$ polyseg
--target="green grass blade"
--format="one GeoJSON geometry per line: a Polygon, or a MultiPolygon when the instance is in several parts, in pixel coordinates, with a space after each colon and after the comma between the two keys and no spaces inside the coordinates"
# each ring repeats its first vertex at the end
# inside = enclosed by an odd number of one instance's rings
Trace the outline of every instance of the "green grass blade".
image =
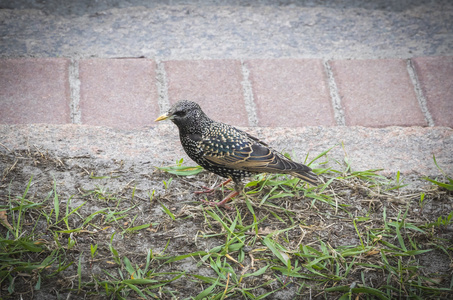
{"type": "Polygon", "coordinates": [[[147,298],[138,287],[133,284],[125,282],[124,280],[123,283],[127,285],[127,286],[133,290],[143,299],[147,299],[147,298]]]}
{"type": "Polygon", "coordinates": [[[244,278],[247,277],[255,276],[259,276],[263,274],[269,267],[269,265],[267,265],[262,268],[252,273],[248,273],[243,275],[244,278]]]}
{"type": "Polygon", "coordinates": [[[159,223],[149,223],[141,225],[126,229],[126,232],[133,232],[145,229],[150,228],[150,226],[155,226],[159,223]]]}
{"type": "Polygon", "coordinates": [[[424,177],[424,179],[433,183],[450,191],[453,191],[453,182],[452,180],[450,184],[449,184],[434,180],[427,177],[424,177]]]}
{"type": "Polygon", "coordinates": [[[195,175],[203,171],[204,169],[200,166],[168,166],[164,167],[155,167],[158,169],[171,174],[182,176],[188,176],[195,175]]]}
{"type": "Polygon", "coordinates": [[[325,291],[328,292],[350,292],[358,294],[367,294],[375,296],[382,300],[390,300],[390,298],[388,298],[386,294],[385,294],[379,290],[369,287],[364,287],[350,288],[350,286],[338,286],[336,287],[326,288],[325,291]]]}
{"type": "Polygon", "coordinates": [[[83,251],[80,253],[78,266],[77,271],[78,284],[78,288],[79,292],[81,290],[82,280],[82,265],[83,251]]]}
{"type": "Polygon", "coordinates": [[[271,239],[267,237],[266,236],[263,240],[263,244],[267,246],[276,257],[286,266],[287,266],[289,261],[289,257],[284,257],[282,254],[283,251],[281,251],[277,248],[279,248],[276,243],[276,242],[271,239]]]}
{"type": "Polygon", "coordinates": [[[59,215],[59,201],[57,191],[56,182],[54,179],[54,206],[55,216],[55,220],[58,221],[59,215]]]}
{"type": "Polygon", "coordinates": [[[313,159],[306,165],[309,166],[314,162],[320,158],[327,155],[328,153],[329,152],[334,148],[338,146],[339,145],[335,145],[330,148],[322,152],[313,159]]]}
{"type": "Polygon", "coordinates": [[[169,215],[172,220],[175,220],[175,216],[174,215],[163,203],[159,202],[162,208],[167,215],[169,215]]]}
{"type": "Polygon", "coordinates": [[[195,297],[194,300],[200,300],[204,299],[210,295],[211,293],[217,285],[220,279],[220,276],[212,285],[204,290],[195,297]]]}
{"type": "Polygon", "coordinates": [[[181,260],[190,257],[197,256],[201,255],[199,256],[207,255],[208,253],[204,251],[197,251],[192,253],[181,255],[173,257],[165,261],[165,264],[181,260]]]}

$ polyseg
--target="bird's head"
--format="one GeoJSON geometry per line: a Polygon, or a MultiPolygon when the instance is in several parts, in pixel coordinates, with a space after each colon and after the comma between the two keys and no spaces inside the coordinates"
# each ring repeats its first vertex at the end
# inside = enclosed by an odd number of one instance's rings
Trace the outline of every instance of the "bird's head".
{"type": "Polygon", "coordinates": [[[198,104],[194,102],[187,100],[181,100],[172,106],[167,113],[162,115],[158,117],[155,121],[170,120],[177,125],[179,129],[196,128],[202,118],[206,118],[206,116],[203,112],[198,104]]]}

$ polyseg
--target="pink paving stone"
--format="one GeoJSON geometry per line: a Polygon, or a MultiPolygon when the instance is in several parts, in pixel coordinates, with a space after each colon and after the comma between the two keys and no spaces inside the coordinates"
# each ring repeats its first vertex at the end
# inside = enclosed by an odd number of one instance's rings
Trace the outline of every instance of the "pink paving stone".
{"type": "Polygon", "coordinates": [[[70,111],[69,68],[70,60],[57,58],[39,58],[37,59],[26,58],[22,59],[4,59],[0,60],[0,123],[7,124],[43,123],[62,124],[71,122],[70,111]]]}
{"type": "Polygon", "coordinates": [[[400,59],[383,59],[381,60],[339,60],[331,62],[332,69],[339,92],[342,104],[344,109],[346,125],[351,126],[356,125],[370,127],[403,126],[426,126],[427,124],[419,105],[412,82],[407,71],[406,62],[400,59]]]}
{"type": "Polygon", "coordinates": [[[284,126],[293,127],[326,125],[330,126],[335,125],[334,114],[330,98],[326,73],[322,61],[315,59],[279,59],[277,60],[252,60],[246,61],[246,65],[250,72],[249,78],[251,82],[256,106],[259,126],[284,126]]]}
{"type": "Polygon", "coordinates": [[[206,114],[215,120],[236,126],[249,126],[247,111],[246,111],[241,82],[243,80],[241,64],[239,60],[191,60],[189,61],[166,61],[164,65],[167,76],[168,90],[169,100],[171,104],[176,103],[177,101],[185,99],[197,102],[206,114]]]}
{"type": "Polygon", "coordinates": [[[154,125],[154,120],[159,115],[158,98],[157,89],[155,79],[155,61],[144,59],[86,59],[79,62],[80,93],[80,106],[82,123],[91,125],[108,126],[119,128],[136,128],[144,126],[154,125]]]}
{"type": "Polygon", "coordinates": [[[427,102],[427,106],[436,126],[444,126],[453,127],[453,56],[447,57],[421,57],[413,59],[415,68],[422,90],[427,102]]]}

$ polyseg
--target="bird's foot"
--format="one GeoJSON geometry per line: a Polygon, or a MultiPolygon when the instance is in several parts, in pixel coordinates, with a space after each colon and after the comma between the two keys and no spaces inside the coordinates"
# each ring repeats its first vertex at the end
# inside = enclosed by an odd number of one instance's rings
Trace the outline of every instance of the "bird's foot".
{"type": "Polygon", "coordinates": [[[209,194],[214,192],[215,190],[215,188],[209,188],[205,186],[201,187],[203,188],[203,191],[195,191],[194,194],[209,194]]]}
{"type": "Polygon", "coordinates": [[[201,200],[201,202],[205,203],[207,205],[214,207],[223,207],[229,210],[232,210],[231,206],[229,206],[225,204],[218,204],[221,202],[209,201],[205,200],[201,200]]]}
{"type": "Polygon", "coordinates": [[[205,186],[201,187],[205,190],[201,191],[195,191],[194,194],[208,194],[213,193],[217,189],[224,186],[229,183],[232,179],[228,179],[217,186],[213,188],[209,188],[205,186]]]}
{"type": "Polygon", "coordinates": [[[211,206],[224,207],[227,209],[231,210],[232,208],[229,206],[225,204],[240,193],[236,191],[234,191],[229,194],[221,201],[217,202],[212,201],[200,200],[204,203],[211,206]]]}

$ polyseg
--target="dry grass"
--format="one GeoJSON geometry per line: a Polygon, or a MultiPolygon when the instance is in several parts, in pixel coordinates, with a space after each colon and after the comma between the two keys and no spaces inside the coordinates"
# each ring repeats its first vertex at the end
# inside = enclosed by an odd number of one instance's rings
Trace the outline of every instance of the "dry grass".
{"type": "MultiPolygon", "coordinates": [[[[418,184],[406,185],[398,172],[395,178],[380,177],[378,170],[353,171],[346,162],[329,162],[328,151],[321,154],[312,164],[325,182],[315,188],[288,176],[272,175],[259,175],[248,181],[242,194],[232,202],[232,211],[204,206],[192,192],[207,183],[214,186],[218,178],[205,172],[195,175],[199,170],[195,167],[186,168],[181,160],[173,167],[140,174],[140,167],[125,167],[124,162],[109,164],[84,157],[60,158],[32,146],[28,151],[12,151],[5,146],[0,158],[3,165],[0,200],[0,263],[0,296],[4,299],[43,297],[82,295],[96,299],[152,299],[217,299],[232,298],[255,299],[345,299],[446,298],[452,295],[453,248],[453,194],[447,188],[451,178],[420,179],[418,184]],[[171,174],[167,171],[176,171],[179,175],[171,174]]],[[[226,189],[209,196],[209,200],[221,198],[226,189]]]]}

